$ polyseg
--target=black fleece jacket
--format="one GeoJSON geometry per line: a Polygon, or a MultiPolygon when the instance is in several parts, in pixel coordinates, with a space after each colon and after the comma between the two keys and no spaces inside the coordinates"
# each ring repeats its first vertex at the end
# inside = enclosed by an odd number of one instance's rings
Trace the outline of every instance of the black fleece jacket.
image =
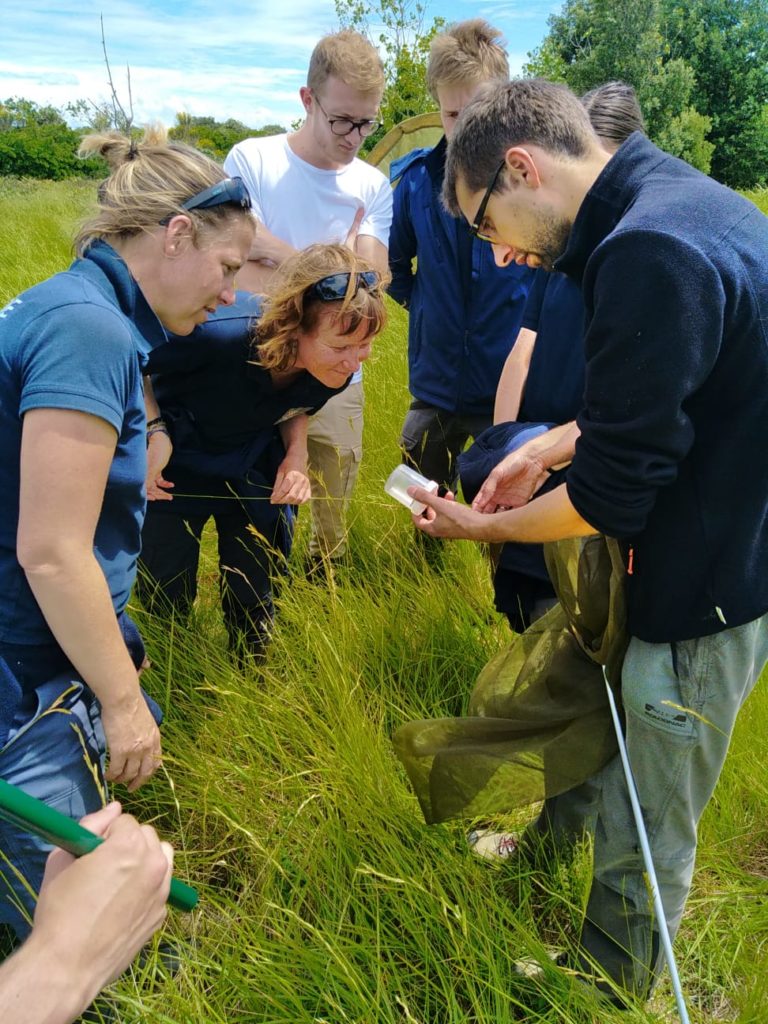
{"type": "Polygon", "coordinates": [[[613,155],[580,207],[566,251],[556,266],[582,286],[586,308],[586,403],[578,418],[581,435],[566,486],[572,503],[584,519],[603,533],[625,540],[632,553],[628,592],[630,633],[649,642],[668,642],[709,635],[751,621],[768,609],[768,219],[749,201],[660,150],[636,133],[613,155]]]}

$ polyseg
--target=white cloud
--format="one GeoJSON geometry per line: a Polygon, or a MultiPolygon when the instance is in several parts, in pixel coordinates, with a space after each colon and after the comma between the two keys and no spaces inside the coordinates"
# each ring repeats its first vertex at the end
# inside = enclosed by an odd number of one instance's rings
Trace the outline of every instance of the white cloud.
{"type": "MultiPolygon", "coordinates": [[[[233,117],[255,127],[271,121],[287,125],[302,114],[297,92],[304,81],[309,56],[319,36],[338,27],[333,0],[226,0],[113,0],[107,5],[101,0],[25,0],[23,14],[3,17],[0,59],[0,99],[15,95],[60,108],[77,99],[105,100],[109,96],[99,17],[103,9],[108,54],[119,96],[126,97],[125,65],[130,65],[136,123],[154,120],[172,123],[178,110],[222,119],[233,117]]],[[[513,74],[519,73],[528,53],[543,35],[541,27],[553,6],[551,0],[484,0],[479,10],[471,0],[441,0],[438,11],[450,21],[482,14],[502,28],[511,47],[510,63],[513,74]]],[[[424,22],[428,24],[437,10],[428,6],[424,22]]],[[[0,0],[6,9],[10,0],[0,0]]]]}

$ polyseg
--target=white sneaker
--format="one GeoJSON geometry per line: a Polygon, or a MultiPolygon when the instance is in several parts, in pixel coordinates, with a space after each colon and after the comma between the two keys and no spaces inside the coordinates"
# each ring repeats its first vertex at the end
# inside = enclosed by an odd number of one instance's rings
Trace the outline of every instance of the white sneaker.
{"type": "Polygon", "coordinates": [[[479,857],[492,861],[506,860],[515,856],[519,848],[519,836],[514,833],[495,832],[489,829],[478,829],[470,832],[466,838],[472,852],[479,857]]]}
{"type": "MultiPolygon", "coordinates": [[[[523,977],[534,980],[540,980],[546,975],[546,967],[537,959],[533,957],[527,957],[513,961],[513,969],[515,973],[523,977]]],[[[565,967],[565,959],[563,951],[548,949],[545,954],[553,964],[559,967],[565,967]]]]}

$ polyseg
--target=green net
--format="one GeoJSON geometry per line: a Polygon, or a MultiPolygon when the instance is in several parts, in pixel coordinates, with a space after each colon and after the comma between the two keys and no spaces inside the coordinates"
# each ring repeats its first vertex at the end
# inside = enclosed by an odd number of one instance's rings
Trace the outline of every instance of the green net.
{"type": "Polygon", "coordinates": [[[416,793],[428,824],[458,817],[480,817],[498,814],[554,796],[582,783],[614,756],[617,748],[603,677],[603,665],[614,690],[618,690],[622,662],[626,648],[625,565],[617,542],[598,536],[545,544],[545,560],[560,603],[525,631],[483,668],[471,696],[466,717],[408,722],[397,730],[392,740],[416,793]]]}

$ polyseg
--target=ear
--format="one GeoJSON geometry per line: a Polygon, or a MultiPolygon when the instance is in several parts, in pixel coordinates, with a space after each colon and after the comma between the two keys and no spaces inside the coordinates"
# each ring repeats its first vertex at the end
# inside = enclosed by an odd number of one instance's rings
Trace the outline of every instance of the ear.
{"type": "Polygon", "coordinates": [[[169,258],[175,258],[187,250],[190,245],[194,243],[194,228],[191,218],[186,215],[180,214],[172,217],[165,227],[165,233],[163,239],[163,254],[169,258]]]}
{"type": "Polygon", "coordinates": [[[311,89],[307,86],[302,86],[299,92],[301,101],[306,113],[310,114],[313,107],[313,97],[311,89]]]}
{"type": "Polygon", "coordinates": [[[540,171],[534,155],[528,148],[517,146],[506,151],[505,158],[510,178],[514,184],[521,184],[529,188],[541,188],[541,180],[540,171]]]}

